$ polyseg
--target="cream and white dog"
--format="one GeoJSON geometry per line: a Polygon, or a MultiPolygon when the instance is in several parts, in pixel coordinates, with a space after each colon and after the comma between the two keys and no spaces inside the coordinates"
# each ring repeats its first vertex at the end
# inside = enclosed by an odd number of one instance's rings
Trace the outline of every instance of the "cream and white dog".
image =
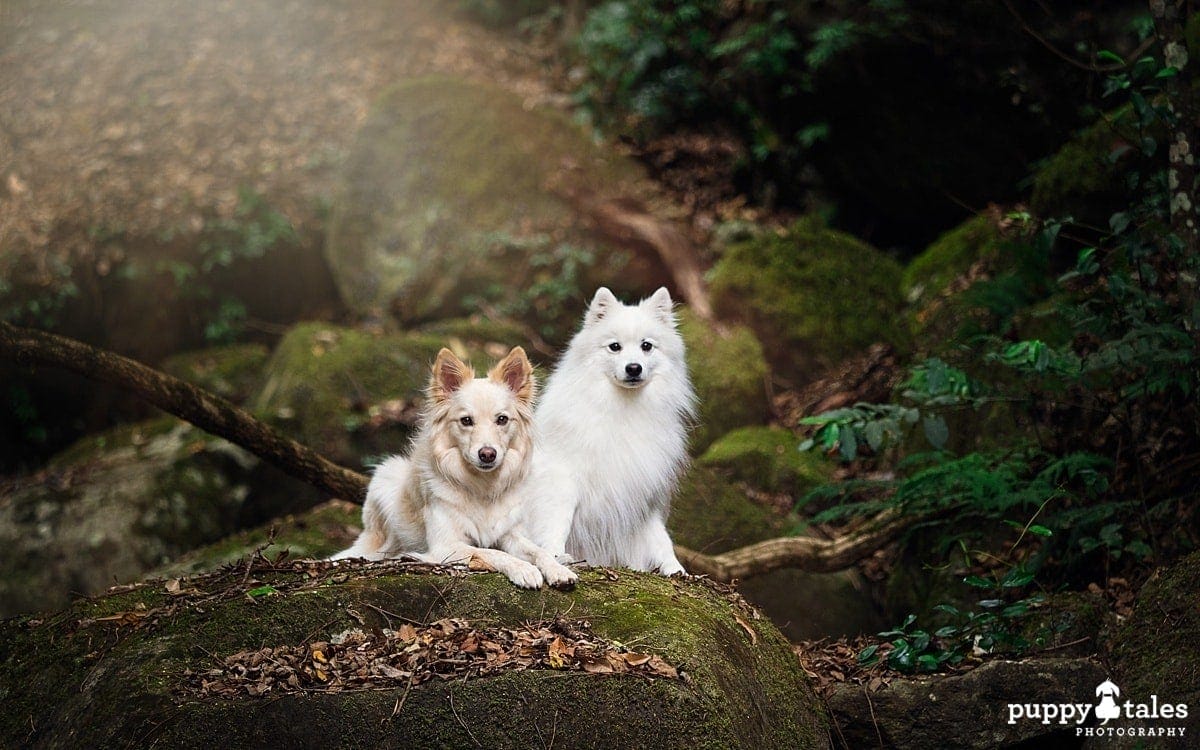
{"type": "Polygon", "coordinates": [[[434,365],[423,419],[408,456],[393,456],[377,467],[370,482],[363,511],[363,531],[353,545],[332,559],[359,557],[376,560],[405,555],[436,563],[470,563],[472,558],[506,575],[515,585],[536,589],[544,582],[557,587],[569,586],[579,580],[574,572],[557,561],[552,553],[529,541],[521,524],[534,448],[533,402],[536,386],[532,368],[523,349],[517,346],[482,379],[448,349],[440,350],[434,365]]]}
{"type": "Polygon", "coordinates": [[[687,434],[697,401],[688,376],[683,340],[677,330],[672,299],[664,287],[636,305],[624,305],[606,288],[598,289],[581,326],[549,378],[534,417],[542,440],[534,457],[533,496],[527,525],[536,543],[557,555],[564,554],[598,565],[621,566],[669,575],[682,572],[666,527],[671,496],[687,463],[687,434]]]}

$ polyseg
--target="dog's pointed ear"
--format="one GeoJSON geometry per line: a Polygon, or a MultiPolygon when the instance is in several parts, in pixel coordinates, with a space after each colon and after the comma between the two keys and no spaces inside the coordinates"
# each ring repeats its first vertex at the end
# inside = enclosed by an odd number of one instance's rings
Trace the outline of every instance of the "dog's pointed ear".
{"type": "Polygon", "coordinates": [[[429,390],[430,397],[436,402],[443,402],[461,388],[465,382],[474,378],[474,372],[471,367],[462,361],[449,348],[442,348],[438,354],[433,367],[429,390]]]}
{"type": "Polygon", "coordinates": [[[521,347],[517,346],[488,372],[488,376],[492,381],[505,385],[521,400],[528,403],[532,401],[535,392],[536,384],[533,374],[533,368],[527,357],[525,350],[521,347]]]}
{"type": "Polygon", "coordinates": [[[595,293],[587,312],[585,320],[585,325],[591,325],[601,320],[607,315],[609,311],[620,304],[614,294],[606,287],[600,287],[595,293]]]}
{"type": "Polygon", "coordinates": [[[665,287],[659,287],[651,296],[640,303],[641,306],[648,309],[663,322],[670,325],[675,324],[674,309],[674,303],[667,288],[665,287]]]}

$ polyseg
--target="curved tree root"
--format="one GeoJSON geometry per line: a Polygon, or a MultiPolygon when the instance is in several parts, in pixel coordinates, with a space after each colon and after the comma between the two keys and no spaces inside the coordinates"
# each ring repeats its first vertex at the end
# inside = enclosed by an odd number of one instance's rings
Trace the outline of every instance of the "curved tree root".
{"type": "Polygon", "coordinates": [[[880,549],[895,539],[916,520],[891,511],[886,511],[878,515],[857,532],[829,539],[806,537],[786,537],[771,539],[712,556],[697,552],[677,545],[675,549],[678,559],[689,573],[706,575],[715,580],[726,582],[761,575],[778,569],[791,568],[820,573],[830,573],[846,569],[880,549]]]}

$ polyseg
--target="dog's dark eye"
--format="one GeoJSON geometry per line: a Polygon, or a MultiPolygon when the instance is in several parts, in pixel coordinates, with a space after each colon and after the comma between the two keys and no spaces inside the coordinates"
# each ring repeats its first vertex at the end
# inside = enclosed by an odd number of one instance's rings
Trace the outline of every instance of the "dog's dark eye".
{"type": "Polygon", "coordinates": [[[617,342],[613,342],[608,345],[608,349],[613,352],[618,352],[622,350],[621,344],[617,342]]]}
{"type": "Polygon", "coordinates": [[[462,426],[468,427],[473,426],[474,422],[472,417],[468,416],[463,416],[465,417],[461,417],[459,421],[462,426]]]}
{"type": "Polygon", "coordinates": [[[646,341],[641,342],[641,350],[644,352],[650,352],[653,348],[653,343],[646,341]]]}
{"type": "Polygon", "coordinates": [[[496,424],[503,426],[509,422],[509,417],[506,415],[499,415],[496,419],[496,424]]]}

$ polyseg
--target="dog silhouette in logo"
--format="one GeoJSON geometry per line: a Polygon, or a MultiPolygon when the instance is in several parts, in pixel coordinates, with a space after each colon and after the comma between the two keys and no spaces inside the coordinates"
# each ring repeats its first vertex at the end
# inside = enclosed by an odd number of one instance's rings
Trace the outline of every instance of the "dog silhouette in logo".
{"type": "Polygon", "coordinates": [[[1112,719],[1119,718],[1121,713],[1120,708],[1113,699],[1120,696],[1120,688],[1107,679],[1096,688],[1096,696],[1101,697],[1100,703],[1096,706],[1095,713],[1096,718],[1102,719],[1105,724],[1112,719]]]}

